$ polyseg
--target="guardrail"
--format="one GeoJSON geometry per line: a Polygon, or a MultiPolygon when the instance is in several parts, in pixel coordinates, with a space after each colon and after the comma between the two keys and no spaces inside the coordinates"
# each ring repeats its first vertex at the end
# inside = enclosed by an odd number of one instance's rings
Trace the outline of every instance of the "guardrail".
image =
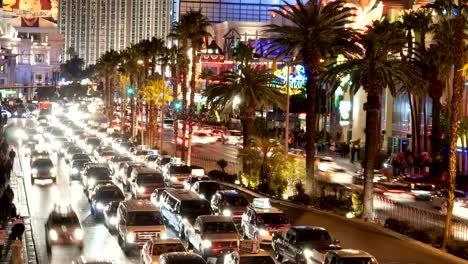
{"type": "MultiPolygon", "coordinates": [[[[430,230],[436,232],[440,232],[443,230],[445,221],[445,215],[420,208],[418,208],[393,201],[381,195],[375,195],[374,200],[374,212],[376,221],[381,224],[385,223],[386,219],[391,218],[402,221],[406,221],[410,225],[419,230],[430,230]]],[[[468,222],[454,217],[452,220],[451,237],[457,240],[468,241],[468,222]]]]}
{"type": "MultiPolygon", "coordinates": [[[[220,168],[217,164],[217,160],[219,160],[219,159],[195,155],[192,155],[191,160],[191,164],[200,166],[204,168],[206,173],[207,173],[212,170],[220,170],[220,168]]],[[[225,169],[226,172],[230,174],[236,174],[240,171],[242,171],[242,164],[240,161],[232,162],[228,161],[228,165],[225,169]]]]}

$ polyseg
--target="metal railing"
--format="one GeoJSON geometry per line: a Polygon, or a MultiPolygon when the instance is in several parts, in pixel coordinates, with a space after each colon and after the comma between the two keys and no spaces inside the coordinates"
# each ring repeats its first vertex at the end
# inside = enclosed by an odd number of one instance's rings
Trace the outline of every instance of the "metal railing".
{"type": "MultiPolygon", "coordinates": [[[[208,157],[196,155],[192,155],[191,160],[191,164],[200,166],[204,168],[206,173],[207,173],[212,170],[220,170],[220,168],[217,164],[217,160],[220,160],[213,157],[208,157]]],[[[230,174],[236,174],[240,171],[242,171],[242,165],[241,161],[232,162],[228,161],[228,165],[225,169],[226,172],[230,174]]]]}
{"type": "MultiPolygon", "coordinates": [[[[397,220],[404,221],[418,230],[428,230],[436,232],[442,232],[445,221],[445,215],[421,208],[418,208],[393,201],[381,195],[375,195],[374,200],[374,212],[376,221],[383,225],[387,219],[392,218],[397,220]]],[[[457,240],[468,241],[468,221],[466,221],[455,217],[452,219],[451,236],[457,240]]]]}

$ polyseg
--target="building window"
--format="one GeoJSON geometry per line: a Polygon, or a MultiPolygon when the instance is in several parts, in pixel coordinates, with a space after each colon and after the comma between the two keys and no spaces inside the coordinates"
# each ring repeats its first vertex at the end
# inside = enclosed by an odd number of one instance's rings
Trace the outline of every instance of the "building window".
{"type": "Polygon", "coordinates": [[[34,56],[35,60],[34,58],[35,63],[44,63],[44,54],[35,54],[34,56]]]}

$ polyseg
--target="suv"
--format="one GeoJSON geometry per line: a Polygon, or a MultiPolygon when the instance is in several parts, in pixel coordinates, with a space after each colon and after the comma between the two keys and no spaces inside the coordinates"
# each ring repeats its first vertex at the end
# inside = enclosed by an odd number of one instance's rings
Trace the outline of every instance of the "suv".
{"type": "Polygon", "coordinates": [[[162,173],[159,171],[151,168],[143,167],[137,167],[133,169],[131,176],[129,180],[130,187],[130,191],[133,197],[138,198],[149,198],[155,189],[164,187],[164,179],[162,173]]]}
{"type": "Polygon", "coordinates": [[[118,181],[122,182],[124,188],[128,189],[129,187],[129,179],[131,176],[132,172],[134,168],[142,167],[146,167],[146,164],[138,162],[127,162],[123,164],[118,173],[117,178],[118,181]]]}
{"type": "Polygon", "coordinates": [[[49,158],[45,158],[47,159],[37,159],[32,162],[31,169],[31,184],[33,185],[35,181],[35,180],[39,179],[42,180],[47,179],[51,179],[54,184],[56,181],[56,170],[52,162],[49,158]]]}
{"type": "Polygon", "coordinates": [[[82,181],[84,190],[87,195],[89,191],[89,190],[93,188],[96,184],[102,183],[111,182],[111,174],[110,170],[106,167],[102,165],[98,164],[87,164],[82,174],[82,181]]]}
{"type": "Polygon", "coordinates": [[[208,263],[199,255],[194,253],[183,252],[185,253],[179,252],[170,252],[172,253],[168,253],[162,254],[159,258],[159,263],[162,264],[178,264],[182,263],[199,264],[204,264],[208,263]]]}
{"type": "Polygon", "coordinates": [[[213,196],[217,191],[221,190],[221,186],[218,182],[214,181],[196,181],[191,188],[192,191],[200,196],[200,197],[209,201],[211,201],[211,200],[213,196]]]}
{"type": "Polygon", "coordinates": [[[155,167],[161,169],[167,164],[170,162],[171,158],[170,156],[165,155],[162,155],[158,156],[158,157],[155,162],[155,167]]]}
{"type": "Polygon", "coordinates": [[[212,213],[209,202],[195,194],[189,190],[181,189],[169,189],[164,191],[160,198],[161,204],[161,214],[166,223],[174,227],[177,232],[178,230],[179,237],[182,238],[185,236],[185,224],[189,223],[193,224],[198,216],[203,215],[211,215],[212,213]]]}
{"type": "Polygon", "coordinates": [[[268,198],[254,198],[252,205],[248,206],[242,216],[241,225],[244,238],[257,240],[261,243],[265,241],[266,243],[270,244],[274,233],[285,233],[290,227],[290,222],[287,218],[284,212],[271,206],[268,198]]]}
{"type": "Polygon", "coordinates": [[[341,263],[345,264],[350,263],[357,263],[374,264],[378,264],[378,261],[373,256],[366,252],[360,250],[348,249],[343,249],[339,250],[330,250],[325,253],[323,264],[330,264],[341,263]]]}
{"type": "Polygon", "coordinates": [[[120,202],[117,212],[117,218],[119,221],[117,225],[118,241],[121,248],[127,253],[132,248],[136,247],[140,248],[153,237],[159,237],[164,240],[167,236],[166,231],[159,209],[150,202],[146,200],[128,200],[120,202]]]}
{"type": "Polygon", "coordinates": [[[231,216],[234,222],[240,222],[242,218],[242,215],[246,208],[250,204],[248,200],[243,194],[236,190],[221,190],[216,192],[213,196],[211,200],[211,206],[214,213],[220,215],[231,216]]]}
{"type": "Polygon", "coordinates": [[[125,200],[125,196],[118,186],[112,183],[105,184],[100,184],[95,187],[90,195],[91,213],[92,215],[99,216],[103,215],[103,212],[106,206],[115,201],[119,202],[125,200]]]}
{"type": "Polygon", "coordinates": [[[70,163],[70,167],[69,172],[70,181],[75,179],[76,180],[81,180],[81,175],[86,163],[89,163],[89,160],[85,159],[81,160],[74,160],[70,163]]]}
{"type": "Polygon", "coordinates": [[[168,187],[179,188],[183,188],[184,186],[184,182],[191,174],[191,169],[189,166],[181,164],[175,164],[169,163],[171,164],[166,164],[163,169],[164,176],[165,178],[166,184],[168,187]]]}

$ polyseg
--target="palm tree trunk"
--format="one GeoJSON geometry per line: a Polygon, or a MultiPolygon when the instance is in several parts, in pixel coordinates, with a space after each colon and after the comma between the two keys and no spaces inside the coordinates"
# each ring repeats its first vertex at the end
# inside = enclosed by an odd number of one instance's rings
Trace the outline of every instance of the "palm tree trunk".
{"type": "Polygon", "coordinates": [[[305,145],[306,153],[306,187],[308,194],[312,197],[316,196],[321,192],[318,192],[314,171],[315,149],[316,120],[316,100],[317,82],[319,74],[320,64],[320,56],[318,51],[314,50],[310,57],[303,58],[304,62],[310,61],[312,63],[305,67],[305,72],[308,77],[306,83],[306,96],[307,94],[306,102],[307,106],[306,111],[306,147],[305,145]]]}
{"type": "Polygon", "coordinates": [[[435,91],[436,93],[430,95],[432,99],[432,119],[431,142],[431,157],[434,162],[439,162],[442,160],[441,155],[440,132],[440,119],[441,105],[440,101],[442,88],[443,90],[444,83],[437,80],[437,81],[432,82],[432,87],[431,91],[435,91]]]}
{"type": "Polygon", "coordinates": [[[114,97],[115,89],[114,84],[115,76],[113,75],[111,75],[109,89],[109,111],[108,118],[111,125],[114,118],[114,102],[115,98],[114,97]]]}
{"type": "Polygon", "coordinates": [[[187,87],[186,83],[187,79],[187,72],[184,68],[184,72],[182,74],[182,97],[183,95],[182,104],[182,117],[183,121],[182,134],[182,145],[181,156],[184,160],[186,159],[185,152],[186,140],[185,138],[187,131],[187,87]]]}
{"type": "Polygon", "coordinates": [[[411,124],[411,133],[412,137],[411,150],[412,151],[414,152],[416,147],[416,135],[415,114],[415,105],[414,105],[412,96],[408,91],[407,94],[410,106],[411,124]]]}
{"type": "MultiPolygon", "coordinates": [[[[173,93],[173,102],[177,101],[178,99],[178,92],[177,94],[178,88],[178,75],[177,66],[175,65],[171,65],[171,78],[173,93]]],[[[173,106],[172,110],[173,126],[173,131],[174,131],[173,135],[174,145],[175,143],[174,156],[178,157],[177,156],[177,147],[178,127],[178,119],[177,112],[174,106],[173,106]]]]}
{"type": "Polygon", "coordinates": [[[191,89],[190,96],[190,102],[189,119],[188,117],[189,123],[189,131],[188,146],[187,165],[191,165],[192,143],[193,122],[193,118],[195,114],[195,102],[194,102],[196,87],[196,76],[197,54],[197,47],[193,45],[193,40],[192,43],[192,55],[191,76],[190,85],[191,89]]]}
{"type": "MultiPolygon", "coordinates": [[[[455,184],[457,171],[456,164],[456,151],[458,135],[458,126],[461,101],[463,97],[464,81],[461,70],[464,65],[464,56],[455,56],[455,67],[453,83],[453,92],[451,102],[450,131],[450,141],[449,164],[449,181],[448,188],[447,211],[445,222],[442,247],[444,251],[448,241],[451,228],[451,222],[453,213],[455,184]]],[[[454,39],[454,47],[453,54],[457,54],[459,55],[464,53],[464,17],[460,15],[455,18],[454,25],[455,36],[454,39]]]]}
{"type": "Polygon", "coordinates": [[[106,113],[109,114],[109,101],[108,97],[109,87],[109,77],[107,73],[106,73],[104,77],[103,92],[103,99],[106,113]]]}
{"type": "Polygon", "coordinates": [[[121,84],[120,83],[121,92],[120,90],[121,100],[120,106],[121,118],[120,124],[121,126],[121,131],[124,135],[125,134],[125,130],[126,112],[126,103],[127,99],[125,85],[121,84]]]}
{"type": "Polygon", "coordinates": [[[426,107],[427,95],[424,95],[423,98],[422,106],[423,112],[423,119],[424,129],[423,133],[424,147],[424,152],[427,152],[428,150],[428,145],[427,128],[427,109],[426,107]]]}
{"type": "Polygon", "coordinates": [[[365,154],[364,171],[365,175],[364,186],[364,198],[363,219],[366,221],[373,221],[373,172],[377,154],[378,153],[379,137],[379,131],[381,103],[382,91],[381,87],[377,87],[374,91],[370,91],[367,97],[367,101],[364,105],[364,110],[366,111],[365,146],[365,154]]]}

